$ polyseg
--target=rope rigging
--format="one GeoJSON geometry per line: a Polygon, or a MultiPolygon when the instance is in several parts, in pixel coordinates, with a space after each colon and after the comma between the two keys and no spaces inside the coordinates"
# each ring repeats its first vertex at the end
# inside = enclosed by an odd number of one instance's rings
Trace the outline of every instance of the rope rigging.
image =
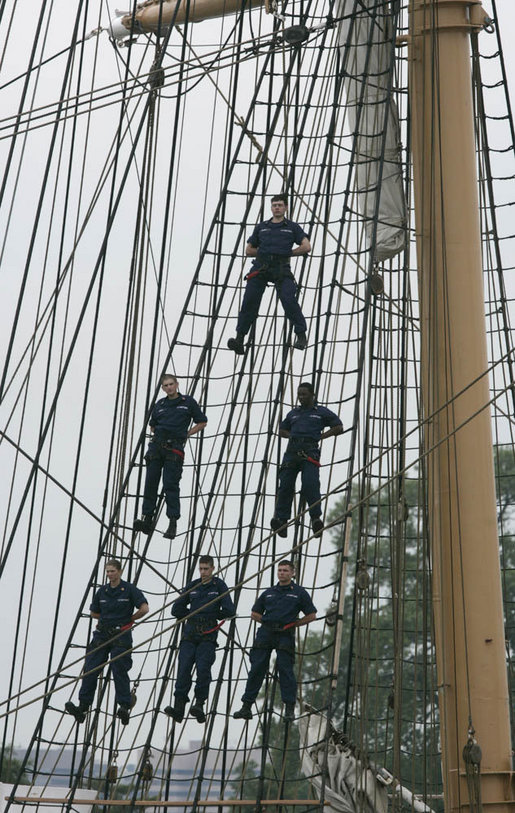
{"type": "MultiPolygon", "coordinates": [[[[120,84],[98,77],[87,91],[70,57],[58,113],[38,104],[35,109],[69,148],[61,153],[54,194],[49,170],[37,188],[39,200],[19,290],[2,380],[3,454],[14,456],[2,546],[1,573],[20,587],[14,649],[29,651],[44,578],[52,598],[43,623],[52,632],[45,653],[45,677],[36,683],[28,659],[12,659],[7,708],[1,707],[3,754],[30,720],[32,733],[15,784],[27,770],[48,796],[64,751],[74,750],[68,777],[70,810],[82,785],[109,799],[119,787],[125,800],[171,799],[178,785],[173,766],[193,732],[194,721],[174,722],[162,711],[173,700],[183,623],[168,614],[175,597],[196,574],[198,555],[211,553],[234,594],[238,617],[220,628],[205,727],[195,729],[189,776],[183,780],[190,806],[201,807],[204,798],[301,799],[298,734],[292,722],[283,726],[276,665],[267,670],[256,724],[231,720],[248,676],[248,658],[255,634],[249,617],[255,596],[275,583],[274,563],[291,553],[302,584],[317,595],[318,622],[297,635],[297,665],[302,704],[344,720],[344,732],[362,750],[406,780],[408,759],[423,751],[433,772],[437,761],[434,648],[427,612],[427,520],[422,514],[424,456],[415,424],[424,427],[415,393],[419,338],[410,261],[411,223],[405,223],[407,248],[399,259],[374,260],[381,201],[375,194],[373,215],[361,212],[356,166],[361,154],[356,135],[364,125],[364,86],[353,126],[343,105],[351,45],[338,43],[335,23],[359,13],[360,3],[339,12],[301,45],[280,51],[278,18],[253,38],[249,13],[216,28],[220,50],[192,24],[179,33],[172,25],[153,56],[150,38],[135,70],[135,43],[130,43],[120,84]],[[288,192],[294,217],[309,232],[314,251],[293,269],[300,286],[299,300],[310,326],[307,352],[291,351],[291,330],[267,293],[245,357],[235,360],[226,347],[241,302],[242,248],[254,222],[266,217],[266,199],[279,188],[288,192]],[[95,589],[102,584],[105,558],[122,555],[127,579],[141,587],[149,599],[151,614],[135,632],[133,653],[138,699],[127,728],[116,721],[110,659],[83,729],[63,714],[65,685],[71,698],[92,626],[86,609],[95,589]],[[343,435],[322,451],[324,538],[313,536],[305,503],[296,494],[286,542],[269,532],[282,456],[278,434],[279,421],[296,402],[298,382],[313,381],[320,403],[345,416],[343,435]],[[186,443],[177,538],[161,539],[165,500],[160,493],[151,535],[133,533],[133,519],[141,513],[147,424],[163,371],[178,375],[181,391],[196,398],[209,416],[205,430],[186,443]],[[116,133],[107,161],[96,159],[95,119],[116,113],[116,133]],[[45,268],[36,313],[30,299],[45,242],[56,279],[45,268]],[[408,731],[399,704],[408,692],[414,711],[410,756],[400,754],[408,731]],[[98,102],[110,88],[121,96],[105,112],[98,102]],[[418,576],[401,578],[396,564],[404,559],[418,576]],[[88,104],[88,138],[84,140],[79,107],[88,104]],[[77,156],[84,147],[79,194],[75,195],[77,156]],[[27,388],[34,377],[46,394],[40,401],[27,388]],[[21,580],[12,579],[22,550],[26,554],[21,580]],[[147,85],[149,75],[163,69],[164,84],[147,85]],[[56,201],[51,222],[42,215],[53,193],[56,201]],[[374,291],[370,279],[380,271],[384,291],[374,291]],[[24,586],[30,583],[33,596],[28,614],[24,586]],[[423,660],[430,666],[427,680],[418,678],[423,660]],[[31,309],[31,328],[16,336],[31,309]],[[354,578],[349,586],[343,576],[349,561],[354,578]],[[73,138],[64,136],[68,121],[76,123],[73,138]],[[166,95],[173,74],[178,92],[166,95]],[[57,193],[69,190],[64,208],[57,193]],[[211,135],[222,124],[222,142],[211,135]],[[63,619],[69,605],[78,615],[63,619]],[[49,572],[46,547],[56,573],[49,572]]],[[[406,100],[397,89],[407,64],[393,70],[395,35],[403,31],[402,9],[388,17],[390,58],[385,101],[375,112],[381,146],[374,168],[380,185],[387,168],[388,104],[396,97],[406,132],[406,100]]],[[[490,318],[504,329],[502,358],[511,366],[510,295],[504,291],[490,318]]],[[[492,304],[505,283],[499,239],[490,237],[492,304]]],[[[500,435],[507,430],[501,404],[514,396],[507,375],[493,400],[500,435]]],[[[40,138],[38,126],[24,126],[22,90],[15,137],[40,138]]],[[[14,145],[2,190],[16,202],[14,145]]],[[[383,4],[372,5],[368,54],[373,45],[375,25],[384,30],[383,4]]],[[[484,190],[494,214],[497,182],[489,168],[484,190]]],[[[326,18],[318,3],[305,8],[301,25],[326,18]]],[[[422,793],[439,792],[439,779],[434,772],[422,793]]],[[[407,200],[411,194],[406,155],[402,154],[407,200]]],[[[2,250],[7,262],[13,251],[10,230],[2,250]]],[[[504,365],[491,364],[490,375],[506,375],[504,365]]],[[[80,6],[74,32],[86,22],[80,6]]],[[[482,108],[480,126],[492,126],[482,108]]],[[[47,167],[55,160],[49,145],[47,167]]],[[[485,241],[493,222],[484,224],[485,241]]]]}

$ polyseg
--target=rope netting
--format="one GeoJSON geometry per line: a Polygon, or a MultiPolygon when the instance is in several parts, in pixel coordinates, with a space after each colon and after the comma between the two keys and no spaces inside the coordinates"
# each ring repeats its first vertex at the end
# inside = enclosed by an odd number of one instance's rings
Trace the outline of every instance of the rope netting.
{"type": "MultiPolygon", "coordinates": [[[[285,22],[255,8],[226,19],[186,25],[118,48],[104,35],[87,37],[109,14],[103,3],[41,4],[41,17],[30,23],[15,2],[1,20],[7,39],[2,53],[4,112],[0,124],[6,161],[1,189],[2,267],[8,270],[2,327],[6,350],[1,387],[3,498],[0,574],[13,618],[5,637],[4,698],[1,708],[3,765],[16,765],[9,780],[44,787],[47,797],[58,782],[72,788],[69,807],[83,788],[126,799],[273,799],[316,799],[301,771],[298,726],[285,725],[273,660],[251,723],[233,719],[245,684],[255,628],[249,614],[257,594],[276,581],[276,562],[290,555],[297,565],[297,581],[313,594],[318,620],[296,633],[297,716],[322,709],[362,755],[385,768],[435,809],[441,790],[436,676],[432,632],[422,413],[419,392],[419,318],[413,220],[408,214],[405,250],[390,260],[374,260],[381,209],[375,186],[369,193],[374,216],[364,206],[358,167],[368,162],[380,188],[393,167],[387,150],[388,110],[396,102],[403,145],[398,156],[407,204],[411,199],[406,51],[394,42],[407,33],[407,8],[380,3],[294,4],[281,9],[285,22]],[[123,578],[137,583],[148,598],[151,613],[135,628],[132,677],[138,696],[127,728],[118,724],[112,684],[105,674],[83,726],[64,713],[64,703],[75,696],[91,627],[89,605],[109,555],[124,560],[123,578]],[[272,291],[266,293],[246,354],[236,358],[226,344],[234,334],[246,270],[245,243],[256,222],[269,216],[269,198],[280,190],[289,193],[289,216],[307,231],[314,250],[293,266],[308,327],[307,352],[293,351],[291,330],[272,291]],[[162,712],[173,700],[182,625],[170,616],[171,605],[188,580],[196,577],[199,554],[211,554],[237,605],[237,618],[221,627],[204,727],[190,718],[175,724],[162,712]],[[148,417],[164,370],[178,376],[181,392],[193,395],[208,415],[207,428],[187,442],[177,538],[163,539],[167,521],[161,496],[155,531],[148,537],[131,529],[141,510],[148,417]],[[322,442],[322,506],[326,531],[314,538],[305,504],[296,498],[286,541],[270,532],[282,452],[278,422],[296,404],[297,386],[311,380],[321,402],[343,418],[344,435],[322,442]],[[365,81],[353,75],[353,29],[365,18],[372,21],[364,40],[365,81]],[[302,21],[312,30],[302,47],[285,46],[282,28],[302,21]],[[11,42],[23,24],[30,53],[14,56],[11,42]],[[361,149],[370,132],[372,118],[378,158],[365,158],[361,149]],[[379,41],[386,59],[379,73],[370,56],[379,41]],[[374,92],[373,112],[366,106],[366,86],[374,92]]],[[[506,596],[514,578],[511,487],[513,478],[511,293],[506,276],[513,266],[510,215],[514,139],[499,43],[474,57],[483,241],[491,379],[506,596]]],[[[513,604],[507,600],[507,632],[513,648],[513,604]]]]}

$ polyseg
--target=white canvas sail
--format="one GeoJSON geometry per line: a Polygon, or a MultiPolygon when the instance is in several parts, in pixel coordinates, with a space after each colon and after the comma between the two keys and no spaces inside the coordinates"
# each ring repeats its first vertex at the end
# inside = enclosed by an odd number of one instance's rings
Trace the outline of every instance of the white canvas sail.
{"type": "Polygon", "coordinates": [[[366,220],[366,231],[369,248],[373,246],[376,214],[377,209],[377,231],[375,240],[374,259],[380,262],[397,255],[405,246],[407,216],[402,178],[401,143],[398,112],[390,92],[389,83],[392,44],[386,16],[378,15],[376,0],[367,0],[359,5],[358,14],[354,0],[340,0],[336,7],[336,16],[341,20],[338,24],[338,39],[341,63],[346,77],[344,81],[348,121],[351,131],[357,133],[355,162],[359,207],[366,220]]]}
{"type": "Polygon", "coordinates": [[[327,747],[327,767],[325,779],[324,794],[325,801],[329,802],[331,809],[340,813],[387,813],[388,805],[387,791],[383,785],[376,780],[375,772],[357,756],[351,745],[343,742],[341,737],[331,729],[327,731],[328,721],[324,714],[311,713],[308,717],[303,716],[298,721],[302,754],[302,770],[320,796],[323,783],[325,752],[327,747]],[[325,738],[329,735],[327,744],[325,738]]]}

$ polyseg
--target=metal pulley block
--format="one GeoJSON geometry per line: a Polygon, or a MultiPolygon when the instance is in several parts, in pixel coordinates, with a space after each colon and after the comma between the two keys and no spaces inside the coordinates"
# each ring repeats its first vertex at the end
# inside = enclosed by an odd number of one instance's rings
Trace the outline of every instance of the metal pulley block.
{"type": "Polygon", "coordinates": [[[154,772],[152,763],[148,757],[147,757],[142,766],[140,773],[141,779],[145,782],[149,782],[152,780],[154,772]]]}
{"type": "Polygon", "coordinates": [[[407,502],[405,498],[401,498],[397,505],[397,516],[398,520],[403,522],[407,522],[409,515],[409,507],[407,502]]]}
{"type": "Polygon", "coordinates": [[[326,615],[326,623],[328,627],[332,627],[336,625],[337,619],[337,603],[333,600],[329,609],[326,615]]]}
{"type": "Polygon", "coordinates": [[[367,590],[370,584],[370,576],[367,569],[366,564],[364,560],[358,560],[358,567],[356,575],[356,584],[359,590],[363,591],[367,590]]]}
{"type": "Polygon", "coordinates": [[[157,89],[163,87],[165,82],[165,73],[164,69],[160,66],[155,68],[153,64],[150,71],[148,76],[148,80],[149,86],[153,89],[157,89]]]}
{"type": "Polygon", "coordinates": [[[467,765],[478,766],[480,765],[482,757],[482,753],[481,748],[476,740],[471,740],[464,746],[463,751],[463,757],[464,761],[467,765]]]}
{"type": "Polygon", "coordinates": [[[376,296],[381,295],[384,291],[384,280],[382,275],[375,268],[368,280],[371,292],[376,296]]]}
{"type": "Polygon", "coordinates": [[[118,766],[115,764],[110,764],[107,769],[106,776],[107,781],[111,783],[115,783],[118,778],[118,766]]]}
{"type": "Polygon", "coordinates": [[[118,771],[117,760],[118,752],[114,752],[111,763],[108,766],[106,774],[106,780],[111,783],[117,782],[118,778],[118,771]]]}
{"type": "Polygon", "coordinates": [[[305,25],[295,25],[283,30],[282,34],[284,42],[291,46],[300,45],[309,38],[310,31],[305,25]]]}

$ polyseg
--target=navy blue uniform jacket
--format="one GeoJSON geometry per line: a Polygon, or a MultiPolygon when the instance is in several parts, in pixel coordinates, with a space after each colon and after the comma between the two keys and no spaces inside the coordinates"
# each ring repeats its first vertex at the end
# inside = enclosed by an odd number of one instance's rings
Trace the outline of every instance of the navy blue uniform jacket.
{"type": "Polygon", "coordinates": [[[192,420],[195,424],[207,422],[207,417],[201,410],[197,402],[191,396],[179,394],[177,398],[173,399],[165,397],[157,401],[154,406],[150,417],[149,424],[154,430],[155,437],[167,437],[186,442],[187,432],[192,420]]]}
{"type": "Polygon", "coordinates": [[[291,439],[304,437],[319,441],[324,428],[342,425],[342,421],[337,415],[327,408],[316,404],[311,407],[298,406],[291,410],[280,424],[280,428],[289,431],[291,439]]]}
{"type": "Polygon", "coordinates": [[[108,584],[104,585],[96,592],[90,607],[91,612],[99,613],[102,624],[112,626],[123,626],[129,623],[135,609],[148,602],[141,590],[136,586],[122,580],[115,589],[108,584]]]}
{"type": "MultiPolygon", "coordinates": [[[[247,242],[262,253],[278,255],[290,258],[293,244],[300,244],[304,238],[309,237],[300,226],[300,225],[292,221],[285,219],[278,223],[274,223],[271,219],[257,224],[253,232],[247,242]]],[[[253,263],[252,267],[260,268],[260,261],[257,257],[253,263]]]]}
{"type": "Polygon", "coordinates": [[[258,598],[251,610],[262,615],[262,624],[266,625],[283,626],[298,619],[300,612],[306,615],[317,612],[309,593],[301,586],[291,581],[290,585],[284,586],[277,584],[264,591],[258,598]]]}
{"type": "Polygon", "coordinates": [[[230,594],[222,595],[227,592],[228,588],[224,581],[214,575],[209,582],[203,584],[201,578],[195,579],[188,583],[177,600],[173,603],[171,611],[173,616],[180,619],[185,617],[191,612],[199,610],[185,625],[212,622],[216,626],[216,620],[234,616],[236,611],[230,594]],[[221,596],[218,602],[214,602],[209,606],[205,606],[218,596],[221,596]]]}

